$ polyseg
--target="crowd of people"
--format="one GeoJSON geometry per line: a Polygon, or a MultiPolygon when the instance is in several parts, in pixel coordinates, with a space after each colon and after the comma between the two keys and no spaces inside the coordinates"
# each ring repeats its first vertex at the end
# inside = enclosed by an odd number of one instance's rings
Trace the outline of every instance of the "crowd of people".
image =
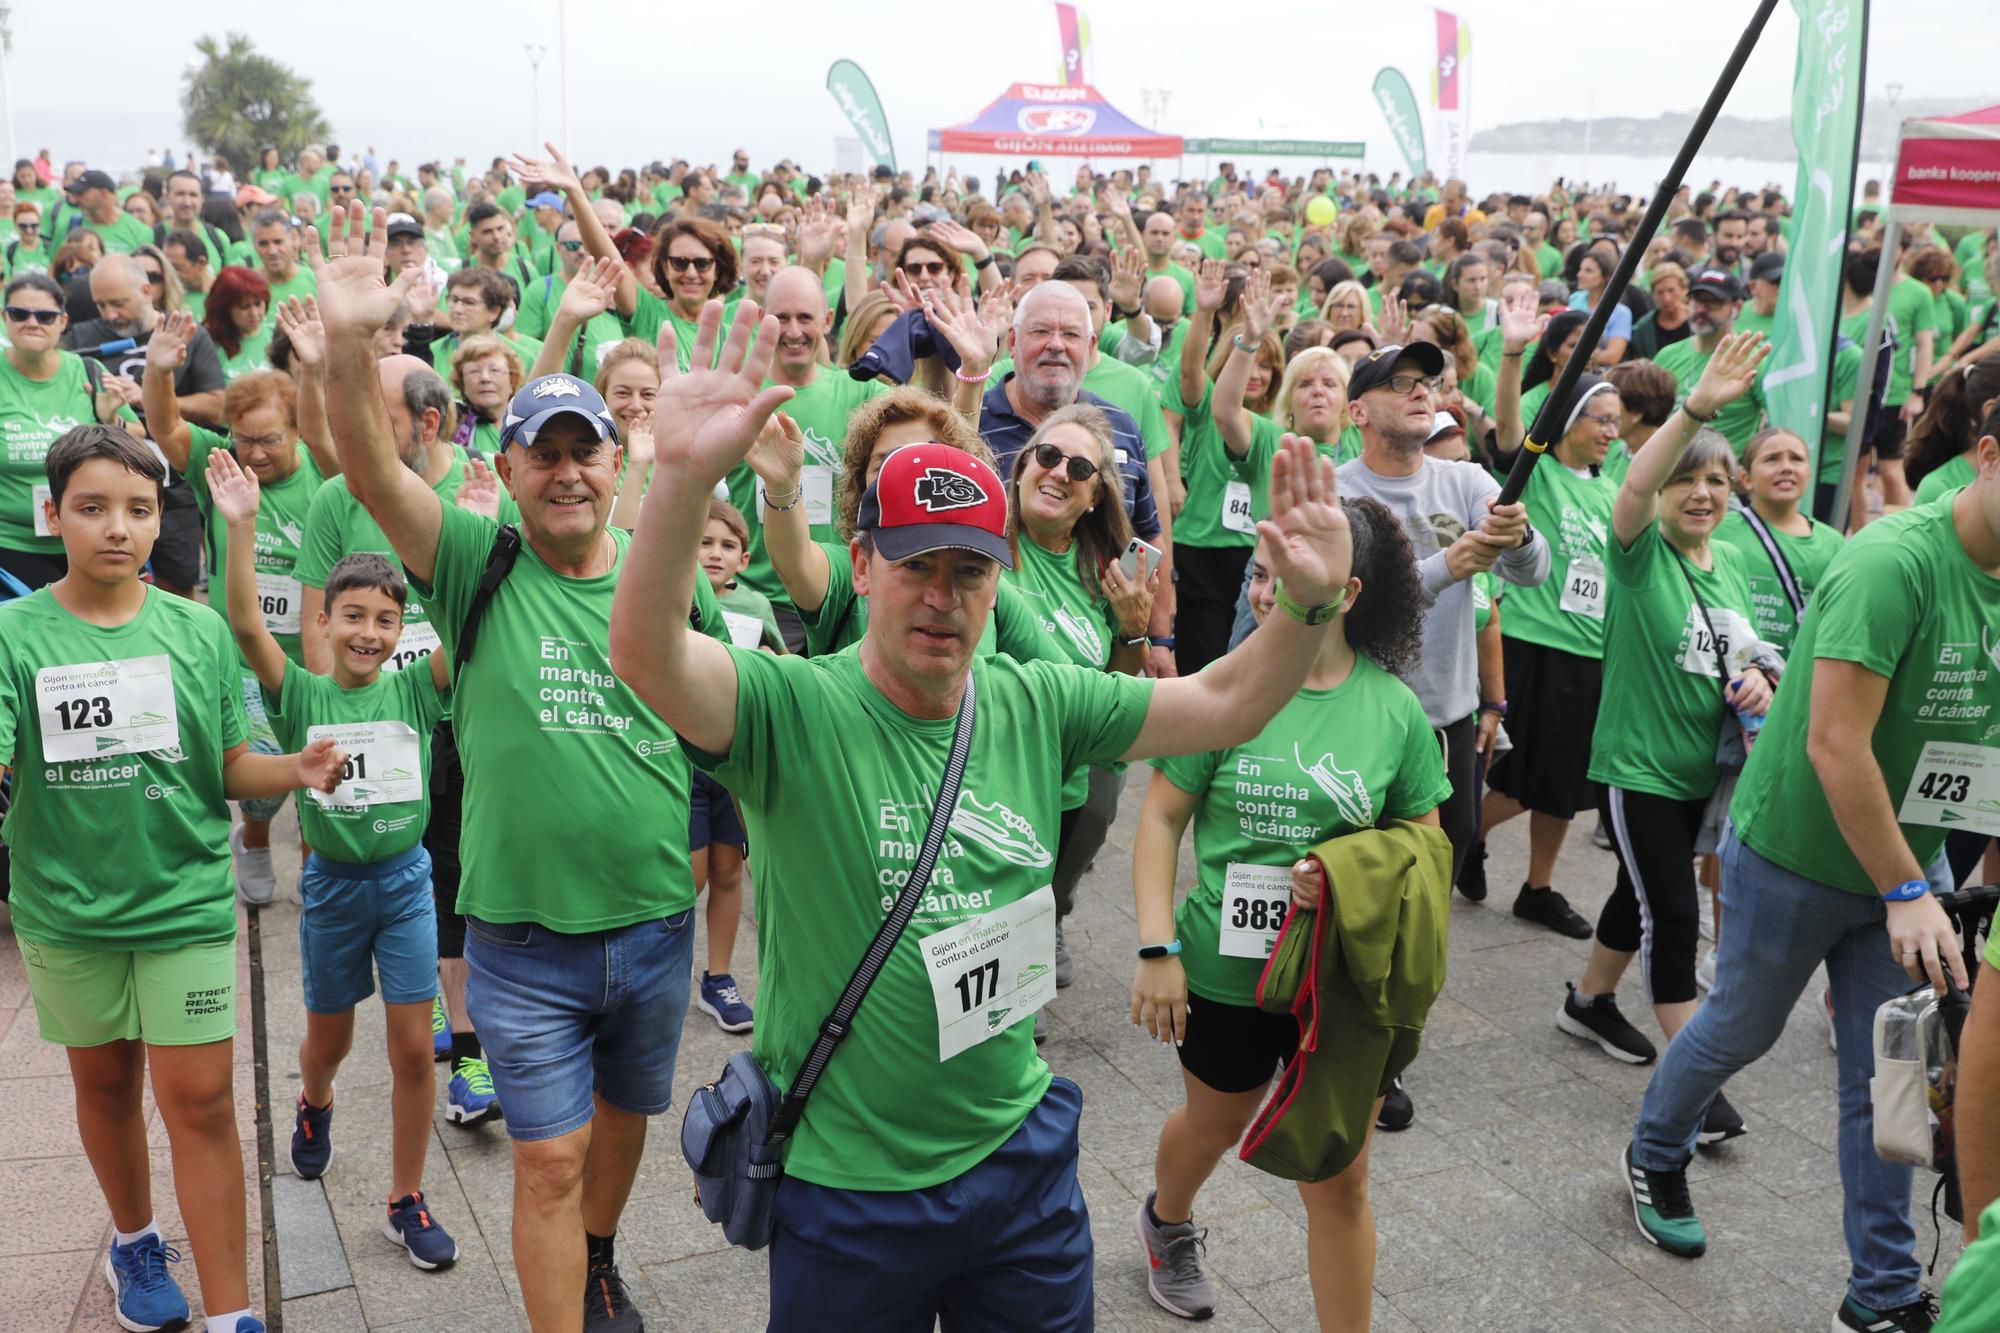
{"type": "MultiPolygon", "coordinates": [[[[2000,241],[1913,227],[1885,254],[1874,196],[1852,220],[1830,398],[1810,423],[1770,420],[1762,383],[1790,255],[1791,208],[1779,190],[1681,191],[1622,293],[1613,287],[1645,200],[1575,184],[1475,199],[1462,183],[1332,173],[1168,180],[1149,169],[811,176],[793,164],[577,169],[564,154],[416,166],[321,147],[132,174],[24,159],[0,191],[0,737],[11,914],[43,1038],[68,1050],[79,1132],[117,1229],[104,1266],[125,1329],[181,1328],[193,1317],[156,1224],[140,1098],[147,1076],[166,1125],[208,1333],[254,1333],[232,1092],[236,911],[274,902],[273,822],[297,812],[302,995],[307,1021],[288,1158],[302,1179],[332,1171],[335,1085],[360,1006],[381,990],[392,1078],[390,1160],[340,1167],[385,1178],[383,1234],[428,1271],[458,1254],[423,1185],[438,1061],[453,1123],[503,1122],[512,1144],[518,1292],[536,1330],[639,1330],[614,1243],[652,1118],[668,1110],[686,1010],[743,1034],[771,1082],[789,1087],[897,899],[921,894],[785,1148],[769,1262],[772,1327],[1091,1327],[1091,1225],[1076,1171],[1082,1093],[1038,1055],[1047,1004],[1074,976],[1063,924],[1117,814],[1130,762],[1153,761],[1134,840],[1131,1021],[1174,1049],[1185,1079],[1136,1222],[1154,1301],[1190,1320],[1216,1313],[1196,1200],[1225,1151],[1299,1182],[1319,1325],[1368,1327],[1375,1253],[1367,1148],[1420,1115],[1420,1032],[1442,980],[1449,897],[1484,902],[1489,831],[1525,812],[1530,859],[1511,914],[1579,944],[1555,1026],[1654,1076],[1616,1174],[1646,1241],[1691,1258],[1709,1245],[1687,1181],[1693,1153],[1747,1133],[1723,1086],[1769,1048],[1820,966],[1839,1067],[1839,1156],[1852,1272],[1833,1327],[1887,1333],[1977,1328],[2000,1283],[1977,1244],[1938,1299],[1920,1288],[1909,1170],[1874,1153],[1872,1019],[1885,1000],[1972,979],[1941,892],[1992,877],[2000,725],[2000,241]],[[1594,924],[1556,886],[1570,824],[1588,810],[1618,869],[1594,924]],[[1879,382],[1858,382],[1880,265],[1894,265],[1879,382]],[[753,886],[759,993],[732,975],[746,886],[753,886]],[[1848,513],[1828,514],[1854,415],[1864,422],[1848,513]],[[1516,502],[1499,501],[1523,453],[1540,456],[1516,502]],[[1648,1004],[1663,1047],[1619,1008],[1648,1004]],[[1197,877],[1175,884],[1190,825],[1197,877]]],[[[1979,988],[1966,1034],[1958,1124],[1969,1238],[2000,1191],[2000,996],[1979,988]]]]}

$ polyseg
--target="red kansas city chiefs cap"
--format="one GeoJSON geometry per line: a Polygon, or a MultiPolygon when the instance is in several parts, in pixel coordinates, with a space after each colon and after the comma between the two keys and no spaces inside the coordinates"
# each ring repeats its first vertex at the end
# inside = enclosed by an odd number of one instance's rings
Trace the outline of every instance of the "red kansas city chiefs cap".
{"type": "Polygon", "coordinates": [[[1014,555],[1007,537],[1008,502],[995,469],[967,452],[937,441],[901,446],[888,457],[861,500],[856,529],[868,534],[876,550],[889,560],[902,561],[937,549],[961,549],[987,556],[1009,569],[1014,568],[1014,555]]]}

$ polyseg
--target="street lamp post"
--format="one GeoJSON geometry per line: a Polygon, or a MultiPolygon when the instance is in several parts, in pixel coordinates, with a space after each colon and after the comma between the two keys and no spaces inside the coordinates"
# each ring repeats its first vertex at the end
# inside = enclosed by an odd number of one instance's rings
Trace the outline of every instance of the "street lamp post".
{"type": "Polygon", "coordinates": [[[548,51],[544,44],[530,43],[523,47],[531,64],[532,80],[533,132],[531,142],[535,147],[535,151],[540,151],[543,143],[539,115],[539,66],[548,51]]]}

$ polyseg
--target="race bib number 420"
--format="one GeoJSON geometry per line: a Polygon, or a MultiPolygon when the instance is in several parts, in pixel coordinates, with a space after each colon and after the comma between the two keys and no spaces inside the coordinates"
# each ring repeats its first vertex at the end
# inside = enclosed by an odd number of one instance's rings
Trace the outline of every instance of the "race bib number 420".
{"type": "Polygon", "coordinates": [[[2000,835],[2000,749],[1972,744],[1932,741],[1923,748],[1898,812],[1898,822],[1951,829],[1963,829],[1981,834],[2000,835]]]}
{"type": "Polygon", "coordinates": [[[45,762],[69,762],[176,748],[180,743],[170,658],[163,654],[141,658],[41,668],[35,680],[45,762]]]}
{"type": "Polygon", "coordinates": [[[938,1023],[939,1059],[945,1061],[993,1037],[1035,1012],[1055,996],[1054,950],[1056,916],[1053,889],[1047,885],[1024,898],[922,939],[921,946],[932,986],[938,1023]]]}

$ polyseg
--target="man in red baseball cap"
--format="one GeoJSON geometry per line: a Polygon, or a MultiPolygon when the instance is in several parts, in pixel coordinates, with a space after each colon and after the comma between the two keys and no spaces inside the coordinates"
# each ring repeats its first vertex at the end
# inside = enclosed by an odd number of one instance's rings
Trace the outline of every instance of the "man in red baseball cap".
{"type": "MultiPolygon", "coordinates": [[[[1298,690],[1349,588],[1353,545],[1328,462],[1288,435],[1273,464],[1271,518],[1259,526],[1281,586],[1275,613],[1238,648],[1196,676],[1158,681],[1049,662],[973,656],[1012,553],[1001,480],[991,468],[944,444],[912,443],[892,454],[863,499],[851,550],[856,592],[869,596],[867,635],[854,649],[812,659],[743,652],[692,635],[658,608],[686,603],[711,490],[746,456],[791,389],[766,385],[778,324],[738,318],[719,360],[713,360],[723,307],[709,302],[693,346],[691,373],[665,376],[655,413],[656,467],[612,608],[611,668],[676,731],[692,762],[732,790],[757,847],[762,989],[754,1055],[779,1088],[796,1078],[819,1029],[906,884],[932,816],[961,706],[977,709],[961,789],[926,889],[786,1144],[770,1269],[771,1328],[967,1326],[1073,1329],[1092,1325],[1092,1241],[1076,1173],[1081,1093],[1035,1053],[1032,1014],[1055,995],[1053,867],[1063,773],[1076,766],[1222,748],[1253,738],[1298,690]]],[[[798,493],[765,496],[773,510],[801,503],[798,493]]],[[[1164,953],[1176,942],[1147,939],[1140,946],[1164,953]]]]}

